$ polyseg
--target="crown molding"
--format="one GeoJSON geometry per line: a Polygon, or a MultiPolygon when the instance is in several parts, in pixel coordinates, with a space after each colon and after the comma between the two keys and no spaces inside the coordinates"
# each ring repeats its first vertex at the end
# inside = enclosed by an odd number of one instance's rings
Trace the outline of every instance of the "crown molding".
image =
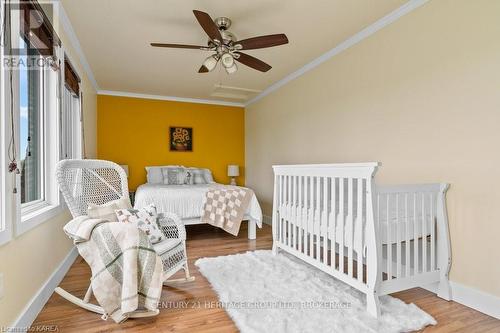
{"type": "Polygon", "coordinates": [[[418,8],[430,0],[411,0],[400,7],[375,22],[339,44],[332,49],[310,62],[296,71],[290,74],[267,88],[261,93],[246,103],[245,106],[246,107],[258,101],[292,81],[313,69],[342,52],[367,38],[384,27],[394,22],[403,16],[418,8]]]}
{"type": "Polygon", "coordinates": [[[188,98],[172,96],[155,95],[125,92],[121,91],[117,91],[99,90],[98,95],[118,96],[121,97],[137,98],[155,100],[159,100],[181,102],[202,104],[217,105],[237,107],[243,107],[246,106],[242,103],[231,102],[220,100],[199,99],[193,98],[188,98]]]}
{"type": "Polygon", "coordinates": [[[59,18],[63,29],[65,33],[68,38],[71,45],[75,51],[83,68],[86,73],[88,78],[90,81],[96,92],[100,89],[93,73],[84,53],[75,31],[67,14],[60,0],[52,0],[53,2],[58,4],[58,8],[59,18]]]}

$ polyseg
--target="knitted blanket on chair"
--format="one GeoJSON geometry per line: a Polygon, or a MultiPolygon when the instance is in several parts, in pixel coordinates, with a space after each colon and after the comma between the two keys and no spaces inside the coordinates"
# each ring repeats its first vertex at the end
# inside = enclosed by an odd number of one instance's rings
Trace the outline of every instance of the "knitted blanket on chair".
{"type": "Polygon", "coordinates": [[[139,311],[153,311],[157,309],[162,289],[163,274],[161,258],[157,255],[146,234],[133,225],[119,222],[109,222],[99,219],[91,219],[85,216],[81,216],[69,222],[63,229],[69,237],[73,239],[80,254],[89,265],[92,271],[91,286],[96,299],[105,312],[103,319],[109,316],[117,323],[125,321],[131,313],[139,311]]]}

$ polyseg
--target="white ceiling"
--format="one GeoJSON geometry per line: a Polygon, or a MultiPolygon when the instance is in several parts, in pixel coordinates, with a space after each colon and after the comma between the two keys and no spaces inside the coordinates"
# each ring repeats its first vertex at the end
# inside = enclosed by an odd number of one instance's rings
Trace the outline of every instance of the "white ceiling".
{"type": "Polygon", "coordinates": [[[130,93],[245,102],[241,100],[221,97],[213,95],[216,85],[221,85],[261,91],[293,72],[361,30],[404,4],[404,0],[204,0],[61,0],[73,26],[94,75],[101,90],[117,91],[130,93]],[[163,49],[150,47],[149,42],[155,42],[206,45],[207,37],[192,13],[193,9],[207,11],[214,19],[219,16],[227,16],[234,22],[229,30],[240,39],[269,34],[284,33],[288,36],[289,44],[271,48],[245,51],[274,66],[268,73],[262,73],[239,64],[239,71],[230,76],[218,68],[209,74],[198,74],[197,70],[210,52],[185,49],[163,49]]]}

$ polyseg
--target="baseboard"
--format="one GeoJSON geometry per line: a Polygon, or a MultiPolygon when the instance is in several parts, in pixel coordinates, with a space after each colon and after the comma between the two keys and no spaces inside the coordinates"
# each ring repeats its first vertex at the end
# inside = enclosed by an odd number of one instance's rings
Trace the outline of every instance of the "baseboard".
{"type": "Polygon", "coordinates": [[[53,293],[55,288],[58,286],[78,256],[78,252],[75,246],[73,247],[57,268],[26,306],[12,326],[12,328],[8,331],[18,332],[23,330],[29,328],[53,293]]]}
{"type": "MultiPolygon", "coordinates": [[[[465,286],[456,282],[450,281],[452,300],[456,302],[498,319],[500,319],[500,297],[494,296],[473,288],[465,286]]],[[[272,217],[263,214],[263,223],[270,225],[272,225],[272,217]]],[[[432,284],[423,288],[434,293],[437,291],[437,284],[432,284]]]]}
{"type": "Polygon", "coordinates": [[[263,223],[268,225],[272,225],[272,218],[270,216],[264,215],[263,216],[263,223]]]}
{"type": "MultiPolygon", "coordinates": [[[[500,297],[495,296],[473,288],[451,281],[450,282],[452,300],[456,302],[471,308],[500,320],[500,297]]],[[[436,294],[437,284],[433,284],[423,288],[436,294]]]]}

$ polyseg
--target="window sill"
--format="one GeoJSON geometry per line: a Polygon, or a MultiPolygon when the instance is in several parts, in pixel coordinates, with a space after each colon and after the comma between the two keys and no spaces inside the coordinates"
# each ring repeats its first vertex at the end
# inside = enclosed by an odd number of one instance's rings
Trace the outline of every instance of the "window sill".
{"type": "Polygon", "coordinates": [[[48,220],[65,211],[62,205],[51,205],[47,204],[34,211],[32,211],[26,214],[22,215],[21,222],[17,224],[16,233],[16,237],[30,230],[48,220]]]}

